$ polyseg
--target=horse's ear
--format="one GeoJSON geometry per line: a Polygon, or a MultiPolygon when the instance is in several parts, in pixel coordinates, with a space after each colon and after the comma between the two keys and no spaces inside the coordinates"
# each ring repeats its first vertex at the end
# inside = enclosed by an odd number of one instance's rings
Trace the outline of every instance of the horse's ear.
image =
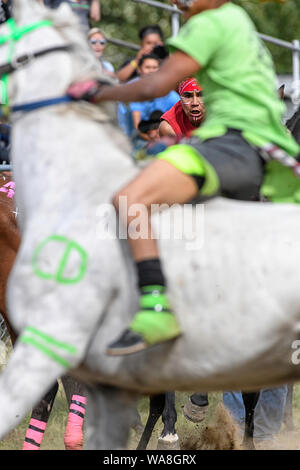
{"type": "Polygon", "coordinates": [[[279,96],[281,100],[284,100],[284,96],[285,84],[284,84],[280,86],[278,90],[279,96]]]}

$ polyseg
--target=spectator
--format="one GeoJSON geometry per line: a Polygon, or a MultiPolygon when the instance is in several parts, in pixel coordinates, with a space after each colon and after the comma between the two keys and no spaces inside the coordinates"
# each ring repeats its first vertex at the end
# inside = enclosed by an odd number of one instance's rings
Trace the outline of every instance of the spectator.
{"type": "Polygon", "coordinates": [[[168,111],[161,116],[161,123],[159,129],[159,134],[161,137],[168,136],[189,136],[203,122],[205,115],[205,110],[202,98],[202,88],[194,78],[189,78],[179,84],[178,91],[181,99],[168,111]]]}
{"type": "MultiPolygon", "coordinates": [[[[275,438],[276,435],[280,430],[283,420],[287,394],[287,386],[283,384],[283,386],[271,389],[264,389],[260,391],[259,397],[254,412],[254,426],[253,437],[255,448],[258,450],[271,450],[280,449],[280,446],[275,438]]],[[[241,428],[242,435],[244,431],[245,413],[245,409],[241,392],[224,392],[223,398],[224,403],[237,423],[241,428]]]]}
{"type": "Polygon", "coordinates": [[[156,46],[160,46],[157,51],[157,56],[162,59],[168,54],[163,44],[164,42],[164,37],[161,28],[157,25],[149,25],[142,28],[139,32],[139,36],[141,43],[141,47],[136,56],[125,61],[117,72],[117,76],[120,81],[127,81],[137,77],[138,75],[138,70],[139,62],[142,56],[150,54],[156,46]]]}
{"type": "MultiPolygon", "coordinates": [[[[133,125],[136,130],[141,120],[148,120],[152,112],[156,110],[161,110],[163,113],[170,109],[179,99],[179,95],[173,90],[166,95],[161,97],[146,101],[142,102],[131,102],[129,106],[132,115],[133,125]]],[[[141,57],[138,68],[138,72],[140,77],[148,75],[155,72],[159,69],[160,61],[158,57],[153,54],[149,54],[141,57]]]]}
{"type": "Polygon", "coordinates": [[[10,126],[6,124],[4,124],[0,122],[0,164],[6,163],[9,164],[10,162],[10,126]]]}
{"type": "Polygon", "coordinates": [[[65,2],[69,3],[72,9],[79,17],[84,30],[84,31],[88,31],[90,27],[89,20],[100,21],[101,15],[101,9],[99,0],[39,0],[46,6],[52,8],[57,8],[61,3],[65,2]]]}
{"type": "Polygon", "coordinates": [[[11,0],[0,0],[0,24],[1,24],[7,21],[11,16],[11,10],[12,6],[11,4],[11,0]]]}
{"type": "Polygon", "coordinates": [[[140,135],[145,141],[150,142],[154,142],[158,140],[159,140],[159,131],[160,119],[163,113],[159,110],[157,110],[152,112],[149,118],[149,120],[143,120],[139,122],[138,129],[140,135]]]}
{"type": "Polygon", "coordinates": [[[104,33],[101,29],[97,28],[91,28],[88,34],[88,40],[97,58],[98,58],[104,72],[105,73],[110,76],[115,77],[115,73],[113,65],[102,57],[107,41],[104,33]]]}
{"type": "Polygon", "coordinates": [[[141,120],[138,126],[138,129],[134,131],[131,137],[133,152],[133,157],[138,160],[144,159],[148,154],[144,151],[150,143],[158,142],[159,138],[159,132],[160,118],[163,113],[159,110],[154,110],[151,114],[148,120],[141,120]]]}

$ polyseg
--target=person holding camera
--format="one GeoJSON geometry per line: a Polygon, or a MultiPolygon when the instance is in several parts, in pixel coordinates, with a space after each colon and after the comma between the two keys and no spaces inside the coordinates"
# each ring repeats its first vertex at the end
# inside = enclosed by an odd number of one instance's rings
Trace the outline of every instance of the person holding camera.
{"type": "Polygon", "coordinates": [[[125,82],[133,79],[139,76],[138,68],[140,59],[145,55],[153,53],[161,60],[165,59],[168,55],[167,50],[164,45],[164,37],[163,33],[161,29],[158,25],[149,25],[140,29],[139,33],[139,37],[141,41],[141,47],[136,56],[127,60],[122,64],[117,73],[117,77],[120,82],[125,82]]]}

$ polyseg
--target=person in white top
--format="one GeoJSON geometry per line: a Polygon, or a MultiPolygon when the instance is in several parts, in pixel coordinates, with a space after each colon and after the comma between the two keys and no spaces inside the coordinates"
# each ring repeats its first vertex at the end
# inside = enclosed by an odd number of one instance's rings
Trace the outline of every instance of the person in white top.
{"type": "Polygon", "coordinates": [[[88,34],[88,41],[96,56],[99,60],[102,66],[104,72],[108,75],[115,77],[115,72],[114,67],[108,60],[104,60],[102,56],[106,46],[107,42],[104,32],[100,29],[95,27],[90,30],[88,34]]]}

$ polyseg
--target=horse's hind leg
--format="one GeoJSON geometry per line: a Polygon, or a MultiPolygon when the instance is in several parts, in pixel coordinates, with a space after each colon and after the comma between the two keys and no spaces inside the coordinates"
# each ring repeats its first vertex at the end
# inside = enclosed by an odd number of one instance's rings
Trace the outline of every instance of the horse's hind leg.
{"type": "Polygon", "coordinates": [[[144,430],[136,450],[144,450],[146,449],[152,434],[154,428],[158,420],[162,414],[164,410],[165,404],[165,394],[157,394],[159,395],[154,395],[150,397],[149,410],[149,414],[144,430]]]}
{"type": "Polygon", "coordinates": [[[195,393],[189,397],[188,401],[185,405],[183,411],[185,417],[189,420],[195,423],[198,423],[204,420],[208,409],[208,394],[204,393],[195,393]]]}
{"type": "Polygon", "coordinates": [[[83,428],[86,405],[86,390],[84,386],[69,376],[65,376],[61,379],[63,384],[66,396],[69,406],[69,411],[67,424],[64,437],[64,442],[66,450],[82,450],[83,446],[83,428]]]}
{"type": "Polygon", "coordinates": [[[287,431],[291,431],[295,430],[295,426],[293,416],[293,384],[287,386],[287,391],[286,404],[285,408],[283,421],[285,425],[287,431]]]}
{"type": "Polygon", "coordinates": [[[177,414],[175,404],[175,392],[169,392],[165,394],[165,406],[162,415],[162,419],[164,426],[162,433],[158,440],[158,444],[157,449],[162,450],[179,450],[180,448],[179,439],[175,429],[175,424],[177,420],[177,414]]]}
{"type": "Polygon", "coordinates": [[[246,392],[242,392],[242,396],[245,408],[245,430],[243,444],[246,448],[250,450],[255,448],[253,440],[254,426],[254,414],[255,408],[259,398],[259,392],[252,392],[248,393],[246,392]]]}
{"type": "Polygon", "coordinates": [[[23,450],[39,450],[42,442],[47,424],[53,405],[58,389],[58,384],[56,381],[55,383],[48,393],[47,393],[38,405],[33,409],[30,421],[27,429],[23,446],[23,450]]]}

